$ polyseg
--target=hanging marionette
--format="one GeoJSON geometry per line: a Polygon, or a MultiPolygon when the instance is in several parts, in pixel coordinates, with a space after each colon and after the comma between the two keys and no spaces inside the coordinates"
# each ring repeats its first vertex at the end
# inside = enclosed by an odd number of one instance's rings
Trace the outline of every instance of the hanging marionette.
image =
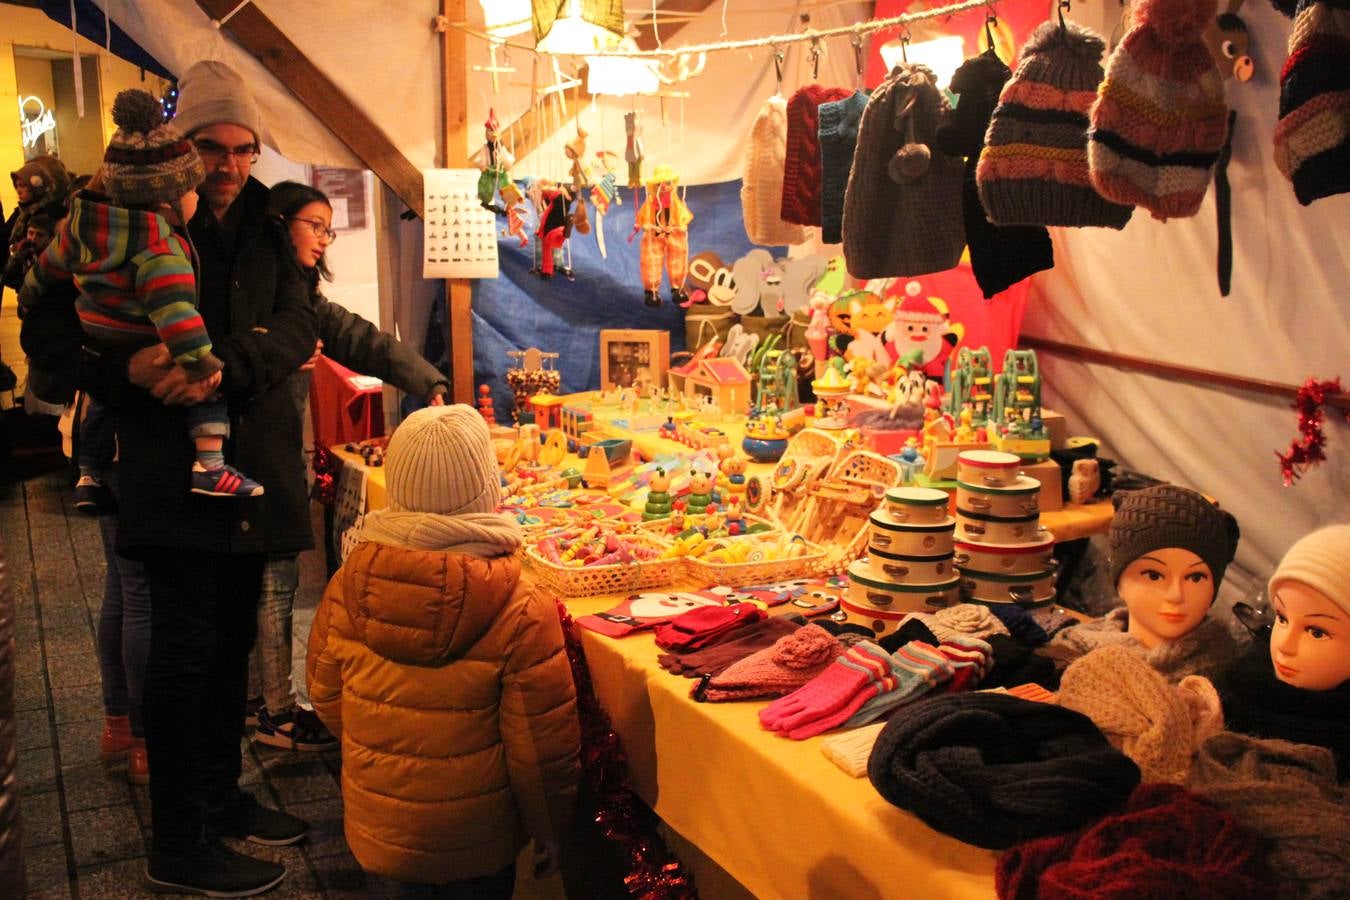
{"type": "Polygon", "coordinates": [[[595,208],[596,218],[595,232],[598,245],[602,258],[607,258],[603,224],[604,218],[612,204],[622,205],[622,199],[619,194],[617,178],[610,163],[611,158],[617,162],[619,157],[611,151],[596,151],[596,162],[591,165],[590,200],[595,208]]]}
{"type": "Polygon", "coordinates": [[[571,141],[564,144],[564,154],[570,162],[569,174],[571,182],[568,192],[569,196],[575,200],[576,205],[571,219],[574,230],[583,235],[589,234],[591,229],[587,214],[587,210],[585,202],[586,190],[591,184],[585,161],[587,132],[578,125],[576,137],[571,141]]]}
{"type": "Polygon", "coordinates": [[[498,136],[499,124],[494,111],[490,109],[488,118],[484,124],[485,143],[470,159],[481,171],[477,189],[478,199],[483,207],[500,215],[508,215],[507,210],[522,201],[522,195],[510,178],[510,168],[515,162],[513,155],[501,143],[498,136]],[[499,193],[503,202],[499,205],[493,201],[499,193]]]}
{"type": "Polygon", "coordinates": [[[657,165],[645,184],[645,200],[637,212],[634,227],[628,239],[629,243],[641,230],[640,255],[640,276],[644,290],[644,303],[651,308],[661,305],[659,289],[664,268],[669,280],[672,301],[680,305],[688,300],[684,287],[687,271],[688,249],[688,227],[693,217],[677,190],[678,176],[670,165],[664,163],[657,165]]]}
{"type": "Polygon", "coordinates": [[[644,158],[641,118],[640,110],[635,109],[624,115],[626,138],[625,159],[628,165],[628,186],[636,190],[643,185],[642,171],[642,165],[644,158]]]}
{"type": "Polygon", "coordinates": [[[564,245],[571,232],[572,222],[569,212],[571,198],[566,187],[550,180],[541,178],[536,180],[531,189],[531,199],[536,212],[538,221],[534,251],[535,266],[531,271],[546,280],[550,279],[559,268],[566,277],[572,278],[572,269],[564,264],[564,245]]]}

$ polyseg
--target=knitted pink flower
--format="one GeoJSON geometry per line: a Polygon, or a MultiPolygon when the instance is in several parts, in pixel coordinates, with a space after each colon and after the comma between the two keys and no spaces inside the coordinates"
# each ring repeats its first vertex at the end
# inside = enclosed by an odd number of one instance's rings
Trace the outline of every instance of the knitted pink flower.
{"type": "Polygon", "coordinates": [[[829,663],[842,653],[843,649],[835,637],[820,627],[812,625],[808,625],[780,639],[772,648],[772,657],[775,662],[788,668],[797,669],[806,669],[816,667],[829,663]]]}

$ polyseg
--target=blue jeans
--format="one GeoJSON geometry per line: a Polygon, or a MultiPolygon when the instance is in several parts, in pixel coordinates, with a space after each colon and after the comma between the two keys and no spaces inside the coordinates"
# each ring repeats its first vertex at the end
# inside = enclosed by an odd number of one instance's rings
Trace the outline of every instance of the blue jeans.
{"type": "Polygon", "coordinates": [[[273,716],[291,711],[297,706],[297,699],[292,676],[293,646],[293,616],[294,602],[300,580],[298,558],[295,554],[270,555],[264,567],[261,598],[258,610],[258,635],[249,660],[249,697],[262,696],[268,713],[273,716]]]}
{"type": "Polygon", "coordinates": [[[102,689],[105,714],[109,716],[129,716],[133,736],[143,738],[142,701],[151,632],[151,611],[149,586],[141,563],[118,555],[115,551],[116,516],[100,516],[99,522],[107,568],[104,593],[99,619],[98,634],[102,689]]]}
{"type": "Polygon", "coordinates": [[[116,447],[114,418],[110,409],[105,405],[86,396],[86,413],[80,426],[77,464],[82,474],[101,475],[111,465],[115,455],[116,447]]]}

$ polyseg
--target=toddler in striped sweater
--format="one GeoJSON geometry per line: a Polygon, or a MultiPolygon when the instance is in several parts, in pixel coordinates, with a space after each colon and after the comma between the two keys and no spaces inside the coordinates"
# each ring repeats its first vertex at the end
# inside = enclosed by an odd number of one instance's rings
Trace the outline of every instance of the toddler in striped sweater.
{"type": "MultiPolygon", "coordinates": [[[[191,382],[205,382],[213,389],[220,385],[223,362],[213,354],[211,341],[197,307],[195,254],[185,228],[198,203],[195,188],[204,180],[205,168],[194,146],[163,120],[161,104],[147,91],[129,90],[118,93],[112,111],[118,129],[106,150],[101,175],[106,197],[85,190],[72,199],[69,215],[28,275],[20,308],[59,282],[72,280],[80,292],[75,306],[86,334],[98,345],[152,345],[161,341],[191,382]]],[[[224,462],[223,446],[230,429],[226,399],[218,392],[186,411],[187,428],[197,451],[191,474],[191,492],[212,496],[260,496],[265,488],[224,462]]],[[[93,515],[109,512],[110,499],[100,473],[112,456],[112,427],[106,408],[92,403],[81,432],[80,477],[76,491],[76,508],[93,515]]]]}

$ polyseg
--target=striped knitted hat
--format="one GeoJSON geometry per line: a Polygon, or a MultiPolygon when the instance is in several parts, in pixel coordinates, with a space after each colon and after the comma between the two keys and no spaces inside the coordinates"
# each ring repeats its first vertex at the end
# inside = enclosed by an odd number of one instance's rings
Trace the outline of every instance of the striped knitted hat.
{"type": "Polygon", "coordinates": [[[1029,36],[1013,78],[1005,85],[992,118],[976,173],[980,199],[990,221],[998,225],[1043,225],[1124,228],[1133,209],[1101,198],[1090,182],[1087,157],[1088,114],[1103,76],[1101,60],[1106,45],[1099,35],[1076,24],[1046,21],[1029,36]]]}
{"type": "Polygon", "coordinates": [[[743,218],[747,236],[752,243],[763,246],[800,244],[806,240],[806,231],[801,225],[785,222],[780,215],[784,180],[784,167],[787,133],[787,101],[779,94],[767,100],[755,118],[747,141],[741,195],[743,218]]]}
{"type": "Polygon", "coordinates": [[[1227,135],[1227,114],[1222,77],[1202,37],[1206,27],[1215,21],[1217,0],[1143,0],[1135,10],[1132,27],[1112,54],[1090,115],[1088,158],[1092,182],[1103,198],[1147,208],[1157,220],[1196,215],[1227,135]]]}
{"type": "Polygon", "coordinates": [[[1281,73],[1280,118],[1275,131],[1275,161],[1281,172],[1292,180],[1298,201],[1305,206],[1319,198],[1350,192],[1350,0],[1300,0],[1289,44],[1289,55],[1281,73]]]}
{"type": "Polygon", "coordinates": [[[104,189],[115,205],[153,207],[162,203],[172,204],[197,187],[205,179],[205,168],[193,144],[181,136],[175,126],[163,122],[163,108],[147,90],[132,89],[119,92],[113,104],[112,117],[118,128],[105,151],[102,173],[104,189]]]}

